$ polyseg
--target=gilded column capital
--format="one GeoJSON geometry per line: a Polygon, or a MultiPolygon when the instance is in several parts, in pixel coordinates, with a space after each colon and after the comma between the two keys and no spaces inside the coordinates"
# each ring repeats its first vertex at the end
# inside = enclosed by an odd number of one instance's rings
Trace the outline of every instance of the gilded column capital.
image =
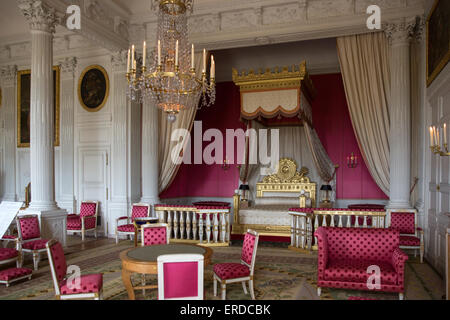
{"type": "Polygon", "coordinates": [[[17,72],[17,66],[15,65],[11,65],[9,66],[5,66],[1,68],[0,73],[0,77],[5,87],[15,86],[15,83],[17,72]]]}
{"type": "Polygon", "coordinates": [[[30,25],[31,30],[42,31],[54,34],[55,32],[56,25],[60,23],[61,19],[57,14],[55,9],[45,4],[40,0],[17,0],[19,8],[24,16],[28,21],[30,25]]]}
{"type": "Polygon", "coordinates": [[[417,22],[416,17],[408,19],[403,19],[395,21],[385,23],[383,26],[384,31],[388,39],[391,46],[402,45],[409,44],[414,35],[417,22]]]}

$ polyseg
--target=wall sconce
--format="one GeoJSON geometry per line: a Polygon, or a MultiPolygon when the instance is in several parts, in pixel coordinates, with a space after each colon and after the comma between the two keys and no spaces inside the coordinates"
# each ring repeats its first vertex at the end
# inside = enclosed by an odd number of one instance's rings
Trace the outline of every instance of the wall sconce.
{"type": "Polygon", "coordinates": [[[450,156],[450,154],[448,150],[447,137],[447,132],[446,123],[444,123],[443,128],[444,137],[443,142],[443,147],[441,150],[440,132],[440,128],[436,129],[435,125],[429,128],[430,132],[430,147],[433,153],[442,156],[450,156]]]}
{"type": "Polygon", "coordinates": [[[347,157],[347,164],[348,168],[356,168],[358,164],[358,157],[354,155],[353,151],[350,156],[347,157]]]}
{"type": "Polygon", "coordinates": [[[224,159],[226,160],[223,160],[222,168],[225,172],[226,171],[230,169],[230,161],[228,159],[224,159]]]}

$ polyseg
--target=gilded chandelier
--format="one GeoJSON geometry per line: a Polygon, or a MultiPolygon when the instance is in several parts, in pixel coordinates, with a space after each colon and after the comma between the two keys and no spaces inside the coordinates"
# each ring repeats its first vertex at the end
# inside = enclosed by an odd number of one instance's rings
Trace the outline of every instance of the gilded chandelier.
{"type": "Polygon", "coordinates": [[[178,113],[184,109],[212,105],[215,101],[215,66],[214,57],[211,55],[210,78],[209,83],[206,75],[207,62],[206,49],[203,50],[202,71],[200,78],[196,76],[194,45],[189,45],[188,36],[187,12],[193,12],[193,0],[151,0],[152,9],[159,8],[158,17],[157,43],[156,48],[150,55],[150,64],[147,68],[147,46],[144,40],[142,59],[138,58],[134,44],[128,52],[128,65],[127,69],[128,89],[128,96],[133,100],[141,101],[145,97],[151,98],[154,103],[168,115],[168,121],[174,122],[178,113]],[[200,105],[199,98],[202,100],[200,105]]]}

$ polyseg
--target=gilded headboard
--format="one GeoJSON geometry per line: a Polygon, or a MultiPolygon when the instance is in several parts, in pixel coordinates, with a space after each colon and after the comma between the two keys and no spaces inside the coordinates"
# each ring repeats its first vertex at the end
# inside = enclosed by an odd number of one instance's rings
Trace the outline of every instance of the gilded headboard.
{"type": "Polygon", "coordinates": [[[316,201],[316,183],[311,182],[307,175],[310,171],[305,167],[303,167],[297,172],[297,164],[292,159],[284,158],[279,160],[277,173],[263,177],[262,182],[256,183],[257,197],[263,197],[265,192],[283,192],[300,193],[303,191],[309,193],[312,207],[315,207],[316,201]]]}

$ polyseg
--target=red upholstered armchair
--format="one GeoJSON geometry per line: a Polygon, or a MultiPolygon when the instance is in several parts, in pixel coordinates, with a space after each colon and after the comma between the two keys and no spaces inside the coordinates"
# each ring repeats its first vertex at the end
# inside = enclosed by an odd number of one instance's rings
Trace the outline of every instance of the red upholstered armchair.
{"type": "Polygon", "coordinates": [[[33,257],[34,270],[38,270],[38,266],[41,258],[41,253],[46,253],[46,243],[49,241],[46,239],[42,239],[41,236],[40,224],[38,215],[26,215],[24,216],[18,216],[16,219],[18,231],[19,243],[22,253],[22,258],[24,253],[31,253],[33,257]]]}
{"type": "Polygon", "coordinates": [[[47,243],[46,248],[49,259],[50,268],[54,284],[56,299],[60,300],[77,299],[90,299],[99,300],[103,299],[103,274],[97,274],[81,275],[77,284],[77,279],[70,280],[67,276],[67,265],[62,245],[57,240],[53,239],[47,243]]]}
{"type": "Polygon", "coordinates": [[[322,287],[338,288],[369,291],[398,292],[400,300],[404,298],[404,274],[405,262],[409,257],[399,249],[399,234],[398,230],[375,228],[349,228],[319,227],[315,232],[318,242],[318,295],[320,296],[322,287]],[[380,267],[379,287],[370,288],[368,284],[373,284],[371,276],[374,272],[369,269],[370,265],[380,267]]]}
{"type": "Polygon", "coordinates": [[[400,231],[400,248],[405,249],[414,249],[415,258],[417,255],[417,250],[421,251],[420,252],[420,260],[423,264],[424,250],[424,233],[422,229],[417,226],[417,211],[413,209],[406,210],[404,209],[388,209],[388,215],[390,218],[390,228],[400,231]]]}
{"type": "Polygon", "coordinates": [[[84,241],[86,232],[89,231],[94,231],[95,238],[97,238],[97,227],[98,205],[98,201],[82,201],[80,208],[80,214],[71,214],[67,216],[67,233],[70,234],[77,233],[81,233],[82,241],[84,241]]]}
{"type": "Polygon", "coordinates": [[[130,236],[130,240],[135,233],[135,229],[134,224],[135,220],[144,221],[149,218],[150,212],[150,205],[145,203],[135,203],[132,207],[131,217],[126,216],[120,217],[116,219],[116,244],[118,244],[120,234],[126,235],[127,237],[130,236]],[[123,224],[118,224],[121,222],[127,222],[123,224]]]}
{"type": "Polygon", "coordinates": [[[222,296],[222,300],[226,300],[226,283],[242,282],[242,286],[245,294],[247,294],[246,283],[248,280],[251,297],[255,301],[254,286],[253,281],[257,247],[258,246],[259,234],[252,230],[248,230],[245,236],[242,250],[240,263],[223,263],[214,265],[213,269],[214,273],[214,296],[217,296],[217,282],[221,282],[222,296]]]}

